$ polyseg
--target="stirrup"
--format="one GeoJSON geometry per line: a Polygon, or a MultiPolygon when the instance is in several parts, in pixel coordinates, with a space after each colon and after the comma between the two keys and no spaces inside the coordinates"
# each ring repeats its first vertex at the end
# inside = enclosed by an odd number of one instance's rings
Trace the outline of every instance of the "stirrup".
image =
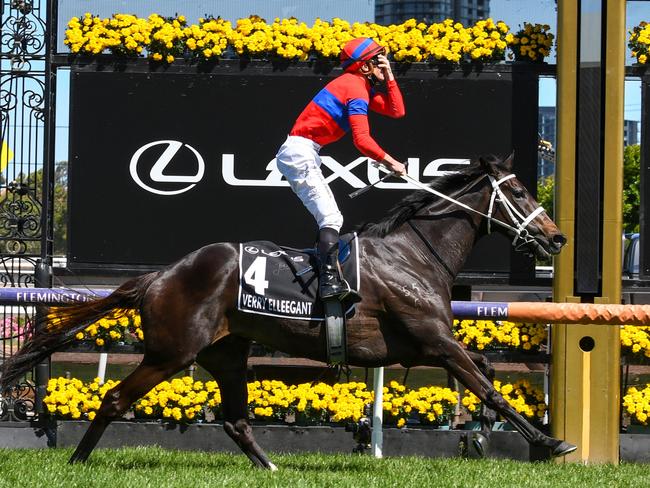
{"type": "Polygon", "coordinates": [[[362,297],[357,290],[352,289],[347,280],[343,279],[342,280],[347,290],[343,294],[339,295],[339,300],[343,301],[348,300],[353,303],[358,303],[362,301],[362,297]]]}
{"type": "Polygon", "coordinates": [[[319,295],[322,300],[336,299],[340,301],[348,300],[355,304],[359,302],[363,299],[358,292],[350,287],[349,283],[344,279],[340,280],[341,289],[338,291],[332,292],[325,294],[321,293],[320,284],[319,287],[319,295]]]}
{"type": "Polygon", "coordinates": [[[340,300],[340,297],[348,293],[348,290],[338,285],[333,285],[328,286],[329,290],[324,290],[319,283],[319,295],[322,300],[328,300],[335,299],[340,300]]]}

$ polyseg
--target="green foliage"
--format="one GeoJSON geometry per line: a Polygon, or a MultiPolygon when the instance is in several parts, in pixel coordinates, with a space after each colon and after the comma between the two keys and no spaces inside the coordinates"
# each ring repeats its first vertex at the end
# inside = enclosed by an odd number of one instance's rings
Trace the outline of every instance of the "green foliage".
{"type": "MultiPolygon", "coordinates": [[[[67,186],[68,182],[67,173],[68,166],[66,161],[56,163],[54,173],[54,187],[53,202],[54,206],[53,223],[53,249],[54,255],[65,255],[67,243],[67,186]]],[[[23,181],[29,190],[31,198],[36,201],[41,201],[43,188],[42,184],[43,178],[43,170],[42,168],[30,174],[25,178],[20,174],[16,180],[23,181]]],[[[29,242],[27,245],[27,254],[40,254],[40,242],[29,242]]]]}
{"type": "Polygon", "coordinates": [[[68,178],[68,165],[66,161],[56,163],[55,171],[54,194],[53,235],[53,251],[54,255],[65,255],[67,251],[67,210],[68,178]]]}
{"type": "MultiPolygon", "coordinates": [[[[639,232],[640,184],[640,145],[625,146],[624,157],[623,192],[623,224],[624,232],[639,232]]],[[[551,176],[538,181],[537,192],[537,199],[540,205],[543,206],[550,217],[554,219],[554,177],[551,176]]]]}
{"type": "Polygon", "coordinates": [[[640,145],[631,145],[625,147],[624,156],[623,196],[623,218],[624,232],[639,232],[639,226],[640,190],[640,145]]]}
{"type": "Polygon", "coordinates": [[[554,176],[548,176],[548,177],[538,180],[537,189],[537,200],[552,220],[554,217],[554,176]]]}

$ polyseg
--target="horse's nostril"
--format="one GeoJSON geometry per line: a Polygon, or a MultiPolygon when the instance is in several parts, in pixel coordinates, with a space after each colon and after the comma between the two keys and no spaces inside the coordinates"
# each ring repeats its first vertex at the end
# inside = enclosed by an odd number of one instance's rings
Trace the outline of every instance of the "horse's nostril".
{"type": "Polygon", "coordinates": [[[561,246],[565,244],[566,244],[567,240],[565,236],[562,234],[557,234],[553,236],[552,240],[554,244],[557,244],[561,246]]]}

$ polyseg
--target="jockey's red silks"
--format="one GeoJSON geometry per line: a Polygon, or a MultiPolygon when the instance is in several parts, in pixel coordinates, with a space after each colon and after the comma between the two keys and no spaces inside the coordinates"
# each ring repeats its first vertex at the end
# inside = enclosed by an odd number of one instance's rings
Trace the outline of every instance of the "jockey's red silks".
{"type": "Polygon", "coordinates": [[[375,93],[366,77],[358,73],[344,73],[332,81],[316,95],[299,116],[289,135],[308,138],[321,146],[337,141],[348,131],[352,130],[353,142],[362,154],[378,161],[383,160],[386,153],[371,136],[367,116],[369,110],[392,117],[402,117],[405,111],[402,95],[396,82],[392,80],[386,82],[387,93],[375,93]]]}

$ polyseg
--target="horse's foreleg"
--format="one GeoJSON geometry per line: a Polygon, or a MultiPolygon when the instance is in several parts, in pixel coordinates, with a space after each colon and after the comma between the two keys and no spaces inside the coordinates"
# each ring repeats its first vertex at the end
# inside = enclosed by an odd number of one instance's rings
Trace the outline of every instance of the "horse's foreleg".
{"type": "Polygon", "coordinates": [[[501,416],[510,421],[528,442],[534,445],[550,448],[552,456],[561,456],[574,451],[576,447],[564,441],[547,436],[537,429],[518,413],[514,409],[493,386],[492,382],[484,376],[464,349],[451,337],[449,341],[444,341],[437,350],[445,368],[471,391],[488,407],[498,412],[501,416]]]}
{"type": "MultiPolygon", "coordinates": [[[[473,351],[465,350],[470,358],[488,380],[493,383],[495,378],[495,372],[494,368],[485,355],[473,351]]],[[[480,415],[481,427],[482,430],[489,434],[493,427],[496,420],[496,412],[488,407],[486,403],[482,403],[480,415]]]]}
{"type": "Polygon", "coordinates": [[[201,352],[197,359],[198,363],[213,375],[219,386],[224,417],[224,429],[255,466],[276,471],[277,467],[272,463],[266,454],[258,445],[253,435],[252,428],[248,421],[247,361],[250,341],[232,336],[228,336],[201,352]]]}
{"type": "Polygon", "coordinates": [[[132,373],[115,387],[106,393],[99,409],[84,436],[70,459],[68,463],[85,462],[97,444],[108,425],[115,419],[120,417],[126,412],[130,405],[159,383],[184,368],[182,364],[173,365],[169,364],[164,366],[148,364],[143,361],[132,373]]]}

